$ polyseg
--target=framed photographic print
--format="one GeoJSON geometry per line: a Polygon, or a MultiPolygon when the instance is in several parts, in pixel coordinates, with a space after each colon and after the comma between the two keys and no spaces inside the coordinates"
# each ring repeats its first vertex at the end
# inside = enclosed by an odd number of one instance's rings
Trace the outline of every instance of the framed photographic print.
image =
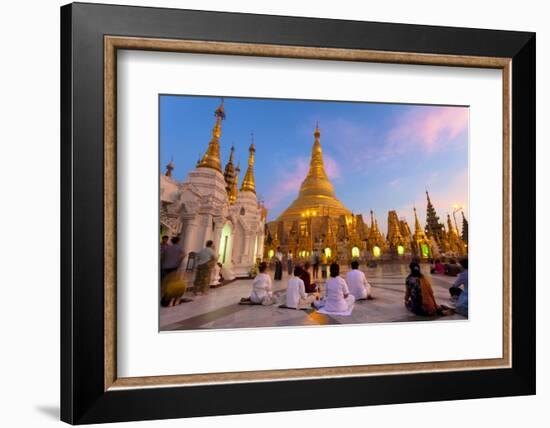
{"type": "Polygon", "coordinates": [[[62,420],[75,424],[535,394],[535,35],[531,33],[75,3],[61,8],[62,242],[61,362],[62,420]]]}

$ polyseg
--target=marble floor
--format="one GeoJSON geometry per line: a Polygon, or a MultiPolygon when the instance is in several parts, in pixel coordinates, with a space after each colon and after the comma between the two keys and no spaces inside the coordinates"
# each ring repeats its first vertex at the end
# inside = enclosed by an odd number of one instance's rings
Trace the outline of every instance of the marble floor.
{"type": "MultiPolygon", "coordinates": [[[[281,309],[277,307],[284,302],[287,279],[286,272],[281,281],[273,281],[277,304],[270,306],[250,306],[237,304],[241,297],[246,297],[250,294],[252,279],[239,279],[218,288],[211,289],[208,295],[194,297],[190,292],[184,296],[194,300],[175,307],[160,308],[160,331],[200,329],[213,329],[316,325],[333,324],[350,324],[447,320],[464,320],[463,316],[457,314],[443,317],[419,317],[407,311],[403,304],[404,290],[404,283],[409,268],[404,264],[387,264],[372,268],[363,268],[372,287],[373,300],[356,302],[351,316],[329,316],[318,313],[306,304],[302,310],[281,309]]],[[[448,289],[456,278],[437,275],[430,275],[428,265],[423,265],[423,272],[430,278],[438,304],[454,306],[449,297],[448,289]]]]}

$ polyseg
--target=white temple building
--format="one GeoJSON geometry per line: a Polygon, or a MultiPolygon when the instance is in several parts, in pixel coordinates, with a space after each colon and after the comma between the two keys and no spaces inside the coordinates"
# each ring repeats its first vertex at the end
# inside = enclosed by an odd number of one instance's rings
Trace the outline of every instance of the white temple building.
{"type": "Polygon", "coordinates": [[[267,210],[257,201],[254,174],[255,148],[253,142],[250,146],[247,170],[239,191],[238,183],[240,168],[233,165],[233,146],[223,174],[221,169],[220,152],[221,124],[225,117],[223,101],[215,112],[216,120],[208,147],[204,155],[182,183],[171,177],[174,166],[173,160],[167,165],[165,173],[160,175],[160,233],[171,237],[179,235],[186,255],[183,262],[185,266],[192,265],[189,255],[202,249],[208,240],[212,240],[219,255],[218,261],[222,264],[222,271],[225,279],[249,276],[257,260],[263,258],[265,222],[267,210]]]}

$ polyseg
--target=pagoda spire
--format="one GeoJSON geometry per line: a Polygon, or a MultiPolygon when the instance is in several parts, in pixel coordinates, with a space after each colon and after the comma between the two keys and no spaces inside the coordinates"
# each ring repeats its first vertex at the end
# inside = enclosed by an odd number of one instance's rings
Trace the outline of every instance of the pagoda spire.
{"type": "Polygon", "coordinates": [[[238,193],[238,182],[240,170],[240,164],[237,164],[236,170],[235,171],[235,175],[232,186],[231,191],[229,195],[229,200],[230,204],[234,204],[237,199],[238,193]]]}
{"type": "Polygon", "coordinates": [[[468,242],[468,222],[464,215],[464,213],[462,210],[462,235],[461,237],[463,241],[467,244],[468,242]]]}
{"type": "Polygon", "coordinates": [[[173,161],[173,157],[167,165],[166,168],[165,176],[168,177],[172,177],[172,171],[173,171],[175,167],[173,161]]]}
{"type": "Polygon", "coordinates": [[[209,143],[206,151],[199,163],[197,167],[211,168],[221,172],[220,149],[220,145],[219,141],[221,134],[221,121],[225,119],[224,102],[222,97],[221,103],[214,113],[216,118],[215,124],[212,130],[212,137],[209,143]]]}
{"type": "Polygon", "coordinates": [[[452,233],[458,236],[458,232],[454,226],[453,225],[450,216],[451,215],[447,213],[447,221],[448,233],[450,234],[452,233]]]}
{"type": "Polygon", "coordinates": [[[230,155],[229,160],[225,167],[224,177],[226,184],[226,191],[228,195],[229,196],[232,190],[234,178],[235,176],[235,169],[233,163],[234,150],[234,146],[232,144],[230,151],[230,155]]]}
{"type": "Polygon", "coordinates": [[[414,206],[413,208],[415,220],[415,233],[418,233],[422,231],[422,228],[418,218],[416,209],[414,206]]]}
{"type": "Polygon", "coordinates": [[[254,168],[255,154],[254,138],[252,133],[252,140],[251,144],[249,148],[249,152],[248,167],[243,180],[241,188],[241,191],[249,191],[256,194],[255,187],[254,168]]]}

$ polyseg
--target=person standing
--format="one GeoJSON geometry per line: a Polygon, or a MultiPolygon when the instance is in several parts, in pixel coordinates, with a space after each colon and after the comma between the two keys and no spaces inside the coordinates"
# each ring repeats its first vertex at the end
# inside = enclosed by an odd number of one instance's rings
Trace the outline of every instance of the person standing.
{"type": "Polygon", "coordinates": [[[318,274],[320,261],[319,253],[317,249],[316,248],[313,252],[312,262],[313,266],[313,277],[314,281],[318,278],[318,274]]]}
{"type": "Polygon", "coordinates": [[[196,256],[196,262],[197,266],[194,284],[194,294],[196,295],[200,293],[207,294],[211,278],[211,272],[216,263],[216,256],[214,249],[213,241],[207,240],[206,247],[199,251],[196,256]]]}
{"type": "Polygon", "coordinates": [[[185,256],[182,246],[179,244],[180,238],[176,236],[171,239],[172,245],[167,245],[163,251],[161,251],[161,279],[173,271],[177,270],[185,256]]]}
{"type": "Polygon", "coordinates": [[[161,259],[162,260],[165,251],[169,246],[169,238],[167,235],[163,235],[161,239],[160,249],[160,253],[161,259]]]}
{"type": "Polygon", "coordinates": [[[325,253],[325,249],[324,248],[321,252],[321,253],[320,261],[321,267],[322,278],[325,279],[327,278],[327,269],[328,259],[325,253]]]}
{"type": "Polygon", "coordinates": [[[292,250],[289,250],[288,254],[287,255],[287,271],[288,275],[291,275],[293,271],[293,257],[292,250]]]}
{"type": "Polygon", "coordinates": [[[318,290],[316,284],[311,282],[311,277],[309,272],[310,264],[309,262],[305,262],[304,266],[302,268],[301,272],[300,277],[304,283],[305,288],[305,292],[309,294],[314,293],[318,290]]]}
{"type": "Polygon", "coordinates": [[[277,250],[274,257],[275,259],[275,270],[274,279],[278,281],[282,279],[282,263],[283,255],[280,249],[280,247],[277,247],[277,250]]]}
{"type": "Polygon", "coordinates": [[[371,298],[371,287],[367,280],[365,274],[359,269],[359,262],[355,259],[351,264],[352,270],[348,272],[346,277],[346,281],[348,285],[350,293],[355,297],[355,300],[365,300],[371,298]]]}

